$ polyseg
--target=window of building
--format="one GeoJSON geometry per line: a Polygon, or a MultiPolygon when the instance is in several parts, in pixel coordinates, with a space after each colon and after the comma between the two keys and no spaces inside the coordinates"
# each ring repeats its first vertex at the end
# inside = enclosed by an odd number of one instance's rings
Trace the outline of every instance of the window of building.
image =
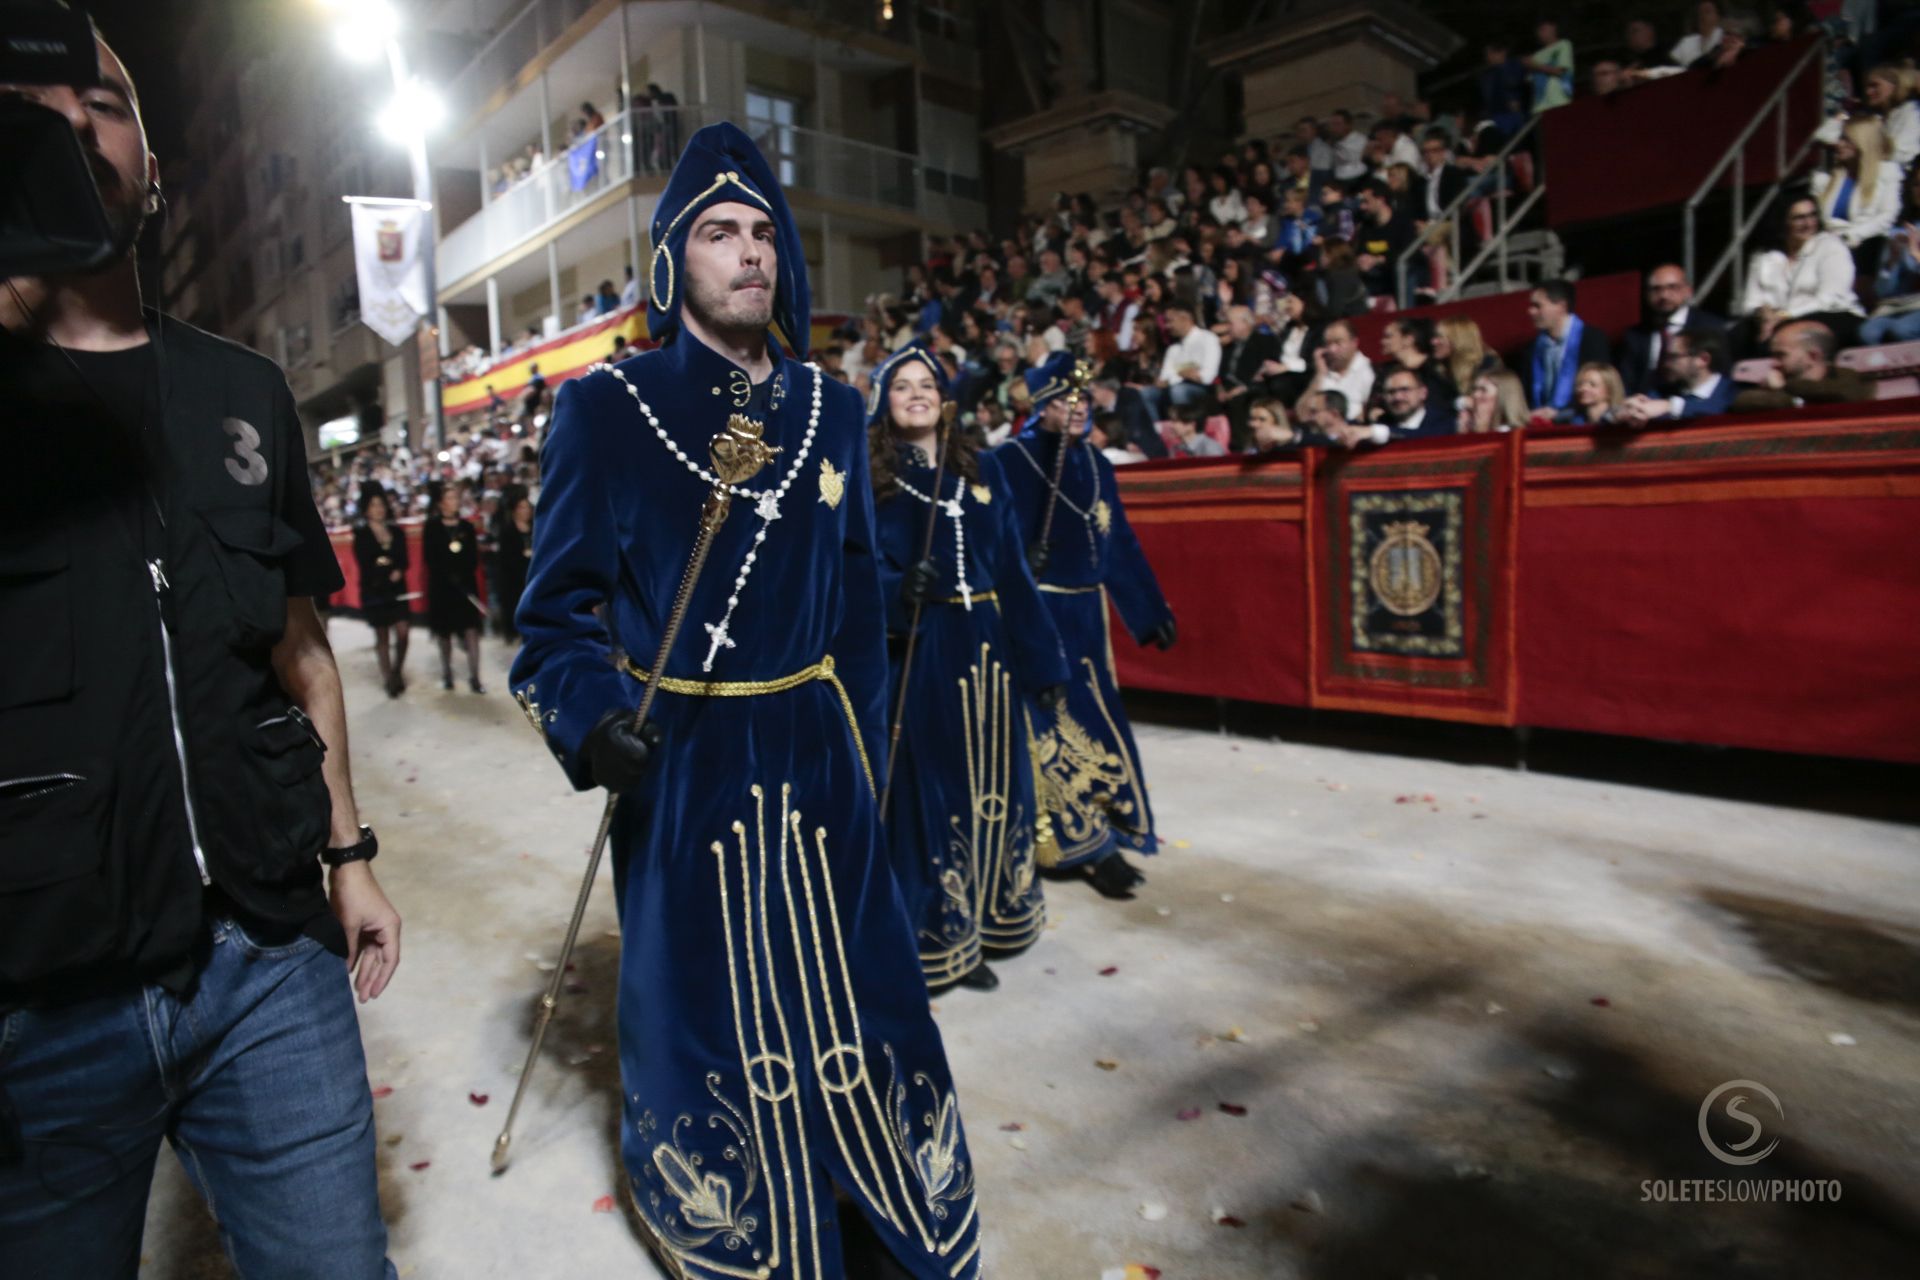
{"type": "Polygon", "coordinates": [[[797,100],[757,90],[749,90],[746,95],[746,110],[750,133],[761,150],[773,160],[782,186],[794,185],[797,180],[800,144],[798,132],[801,105],[797,100]]]}

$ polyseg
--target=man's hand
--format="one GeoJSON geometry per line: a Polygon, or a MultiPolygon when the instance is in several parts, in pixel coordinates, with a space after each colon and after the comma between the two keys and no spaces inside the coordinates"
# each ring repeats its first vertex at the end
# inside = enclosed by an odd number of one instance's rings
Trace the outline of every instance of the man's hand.
{"type": "Polygon", "coordinates": [[[1182,379],[1195,382],[1201,382],[1199,366],[1189,363],[1179,367],[1178,372],[1182,379]]]}
{"type": "Polygon", "coordinates": [[[1285,371],[1279,360],[1269,359],[1262,362],[1257,371],[1257,377],[1266,378],[1277,376],[1285,371]]]}
{"type": "Polygon", "coordinates": [[[1786,385],[1786,377],[1776,363],[1769,367],[1764,375],[1763,382],[1766,387],[1777,390],[1783,390],[1786,385]]]}
{"type": "Polygon", "coordinates": [[[627,791],[642,780],[661,743],[661,735],[657,725],[650,721],[638,729],[633,725],[634,712],[617,706],[606,712],[588,733],[583,744],[583,751],[594,783],[617,794],[627,791]]]}
{"type": "Polygon", "coordinates": [[[1349,423],[1332,428],[1329,433],[1332,439],[1347,449],[1373,442],[1374,434],[1371,425],[1349,423]]]}
{"type": "Polygon", "coordinates": [[[361,861],[346,863],[329,871],[329,897],[331,910],[345,932],[348,951],[347,966],[360,1002],[365,1003],[381,996],[400,963],[401,918],[375,880],[370,863],[361,861]]]}

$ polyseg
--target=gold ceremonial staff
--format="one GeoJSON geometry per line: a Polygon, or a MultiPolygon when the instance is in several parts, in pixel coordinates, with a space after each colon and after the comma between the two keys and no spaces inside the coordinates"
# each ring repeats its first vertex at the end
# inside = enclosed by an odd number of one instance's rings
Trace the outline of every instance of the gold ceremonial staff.
{"type": "MultiPolygon", "coordinates": [[[[762,440],[764,425],[737,413],[710,443],[709,454],[717,483],[706,499],[700,515],[699,532],[669,614],[654,663],[650,669],[634,720],[635,731],[644,728],[696,584],[717,534],[729,514],[733,496],[728,486],[743,484],[759,472],[779,449],[762,440]]],[[[529,1049],[504,1125],[491,1151],[491,1169],[496,1174],[503,1172],[509,1163],[512,1128],[557,1004],[608,837],[619,796],[609,791],[556,967],[540,1006],[529,1049]]]]}
{"type": "Polygon", "coordinates": [[[1034,548],[1029,549],[1030,562],[1036,553],[1043,561],[1049,553],[1047,549],[1064,471],[1064,461],[1074,428],[1073,417],[1092,378],[1094,366],[1091,360],[1082,358],[1075,362],[1070,378],[1067,423],[1063,431],[1052,469],[1049,491],[1042,522],[1034,548]]]}
{"type": "MultiPolygon", "coordinates": [[[[914,605],[902,660],[900,681],[890,733],[886,773],[880,799],[879,816],[881,823],[886,821],[891,790],[907,699],[908,684],[916,647],[918,630],[924,604],[923,599],[914,605]]],[[[956,405],[950,398],[942,406],[941,435],[934,474],[928,520],[916,566],[930,558],[941,506],[940,494],[956,405]]],[[[965,566],[960,565],[960,571],[964,576],[965,566]]]]}

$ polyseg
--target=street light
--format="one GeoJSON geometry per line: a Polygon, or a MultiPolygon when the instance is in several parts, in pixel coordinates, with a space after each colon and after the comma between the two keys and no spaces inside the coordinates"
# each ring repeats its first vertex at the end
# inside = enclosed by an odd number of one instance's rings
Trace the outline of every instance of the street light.
{"type": "MultiPolygon", "coordinates": [[[[375,118],[379,133],[408,150],[415,200],[431,207],[434,198],[425,138],[440,123],[445,113],[441,100],[426,84],[409,74],[398,40],[401,19],[389,0],[323,0],[336,19],[335,44],[349,60],[367,64],[385,55],[393,86],[393,97],[375,118]]],[[[441,336],[437,297],[437,228],[431,220],[422,239],[422,257],[430,315],[423,317],[438,356],[441,336]]],[[[437,375],[427,398],[436,446],[445,446],[446,434],[442,399],[437,375]]]]}

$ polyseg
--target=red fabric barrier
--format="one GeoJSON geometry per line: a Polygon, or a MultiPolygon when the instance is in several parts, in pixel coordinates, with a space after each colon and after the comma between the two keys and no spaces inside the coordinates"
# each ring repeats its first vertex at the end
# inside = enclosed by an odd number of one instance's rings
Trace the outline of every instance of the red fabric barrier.
{"type": "Polygon", "coordinates": [[[1123,685],[1180,693],[1211,694],[1230,683],[1233,697],[1286,704],[1303,704],[1306,698],[1307,640],[1305,559],[1301,528],[1302,466],[1298,458],[1271,460],[1242,459],[1145,463],[1121,469],[1129,518],[1179,622],[1181,642],[1170,652],[1136,646],[1116,616],[1111,623],[1115,661],[1123,685]],[[1223,683],[1223,670],[1234,673],[1223,683]]]}
{"type": "MultiPolygon", "coordinates": [[[[1528,353],[1537,332],[1527,312],[1530,290],[1522,289],[1507,293],[1418,308],[1396,313],[1371,313],[1350,319],[1362,349],[1376,364],[1384,358],[1379,339],[1388,322],[1398,317],[1417,316],[1436,320],[1451,315],[1462,315],[1475,321],[1488,348],[1502,356],[1511,368],[1530,368],[1528,353]]],[[[1641,317],[1641,275],[1636,272],[1623,272],[1577,281],[1577,312],[1585,323],[1599,326],[1615,341],[1641,317]]]]}
{"type": "MultiPolygon", "coordinates": [[[[1577,730],[1920,763],[1920,669],[1911,638],[1920,631],[1920,559],[1907,551],[1920,506],[1920,399],[1718,419],[1712,425],[1630,434],[1560,431],[1529,434],[1522,442],[1513,558],[1506,571],[1513,602],[1512,701],[1484,719],[1577,730]]],[[[1168,654],[1138,650],[1118,631],[1114,648],[1124,686],[1307,706],[1308,635],[1341,623],[1327,591],[1309,588],[1300,504],[1299,462],[1177,461],[1123,468],[1119,477],[1130,515],[1180,622],[1181,643],[1168,654]]],[[[1417,471],[1452,454],[1486,449],[1485,440],[1468,437],[1384,449],[1371,457],[1417,471]]],[[[1376,709],[1416,715],[1449,714],[1410,697],[1376,709]]],[[[1350,533],[1352,513],[1307,503],[1306,510],[1350,533]]]]}
{"type": "MultiPolygon", "coordinates": [[[[1549,225],[1559,228],[1684,204],[1816,38],[1807,38],[1751,51],[1723,71],[1691,71],[1600,97],[1587,97],[1545,113],[1541,126],[1547,178],[1546,208],[1549,225]]],[[[1786,152],[1790,157],[1822,119],[1822,59],[1815,55],[1790,90],[1786,152]]],[[[1758,128],[1746,147],[1745,178],[1749,185],[1769,184],[1777,177],[1776,127],[1769,123],[1758,128]]]]}

